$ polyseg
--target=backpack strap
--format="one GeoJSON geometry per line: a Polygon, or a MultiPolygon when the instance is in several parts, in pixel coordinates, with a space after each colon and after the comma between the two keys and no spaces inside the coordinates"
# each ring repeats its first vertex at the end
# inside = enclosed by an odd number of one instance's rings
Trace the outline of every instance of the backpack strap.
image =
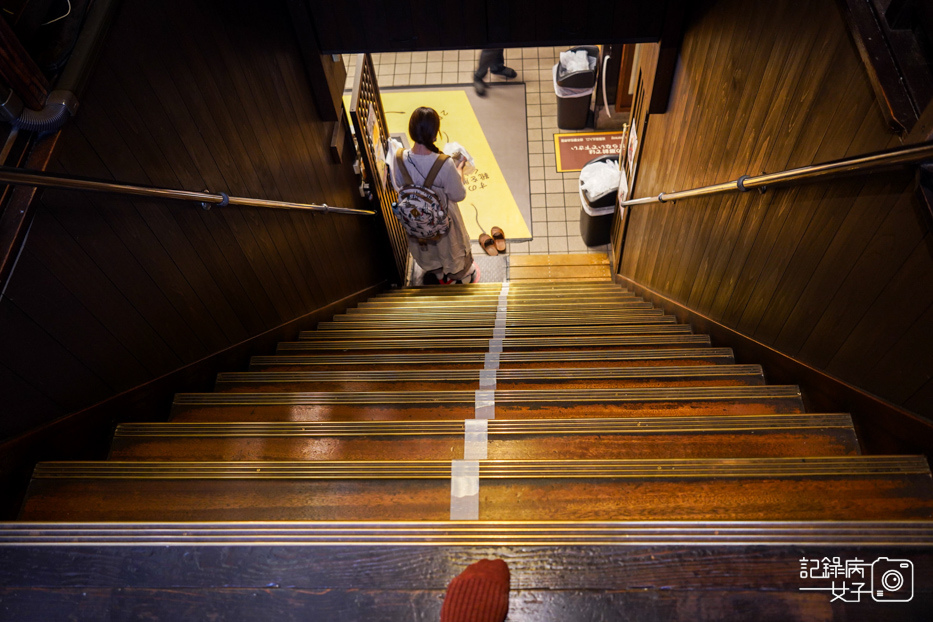
{"type": "Polygon", "coordinates": [[[435,179],[444,163],[450,157],[445,154],[439,154],[423,183],[423,187],[431,188],[435,179]]]}
{"type": "Polygon", "coordinates": [[[396,161],[396,167],[399,171],[402,177],[403,185],[413,185],[413,181],[403,161],[404,149],[401,147],[397,149],[395,157],[396,161]]]}

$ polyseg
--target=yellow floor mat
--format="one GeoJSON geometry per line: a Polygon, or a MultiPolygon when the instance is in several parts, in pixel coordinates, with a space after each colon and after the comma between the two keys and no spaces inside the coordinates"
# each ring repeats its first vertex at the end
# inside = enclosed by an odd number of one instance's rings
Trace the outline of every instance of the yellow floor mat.
{"type": "Polygon", "coordinates": [[[407,134],[408,121],[412,112],[421,105],[436,109],[441,117],[441,137],[436,144],[442,150],[447,141],[461,143],[474,159],[476,170],[464,180],[469,194],[459,205],[471,239],[476,240],[482,231],[477,223],[477,218],[487,232],[494,226],[500,227],[510,239],[531,239],[531,234],[496,160],[465,92],[461,90],[440,91],[386,92],[381,93],[390,134],[407,134]]]}

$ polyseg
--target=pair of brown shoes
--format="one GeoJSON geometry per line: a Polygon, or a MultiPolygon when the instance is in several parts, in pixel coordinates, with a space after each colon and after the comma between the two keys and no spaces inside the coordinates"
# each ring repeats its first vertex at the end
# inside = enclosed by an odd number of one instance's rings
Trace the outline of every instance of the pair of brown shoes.
{"type": "Polygon", "coordinates": [[[494,226],[490,229],[491,236],[483,232],[479,237],[478,241],[487,255],[495,256],[506,251],[506,239],[502,229],[494,226]]]}

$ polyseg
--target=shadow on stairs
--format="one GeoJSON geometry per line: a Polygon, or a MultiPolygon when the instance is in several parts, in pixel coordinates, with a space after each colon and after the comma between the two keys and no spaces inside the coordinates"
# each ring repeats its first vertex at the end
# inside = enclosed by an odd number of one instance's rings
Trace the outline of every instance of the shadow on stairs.
{"type": "Polygon", "coordinates": [[[437,620],[448,581],[477,558],[500,557],[509,563],[512,579],[509,620],[924,619],[933,608],[933,484],[923,456],[862,456],[850,416],[843,413],[805,413],[798,387],[767,384],[759,365],[735,365],[730,349],[718,347],[606,279],[558,281],[551,276],[510,282],[401,290],[382,294],[251,363],[250,371],[219,374],[214,393],[177,395],[169,423],[119,425],[108,461],[39,463],[17,522],[0,525],[0,619],[437,620]]]}

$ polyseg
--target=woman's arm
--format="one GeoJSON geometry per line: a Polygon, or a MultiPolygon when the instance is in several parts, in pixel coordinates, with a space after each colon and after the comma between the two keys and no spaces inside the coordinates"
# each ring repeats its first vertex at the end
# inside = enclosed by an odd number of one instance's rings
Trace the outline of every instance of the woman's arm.
{"type": "Polygon", "coordinates": [[[458,166],[455,161],[451,158],[444,163],[445,179],[445,184],[444,189],[449,201],[459,202],[466,197],[467,191],[463,181],[463,169],[466,163],[464,160],[458,166]]]}

